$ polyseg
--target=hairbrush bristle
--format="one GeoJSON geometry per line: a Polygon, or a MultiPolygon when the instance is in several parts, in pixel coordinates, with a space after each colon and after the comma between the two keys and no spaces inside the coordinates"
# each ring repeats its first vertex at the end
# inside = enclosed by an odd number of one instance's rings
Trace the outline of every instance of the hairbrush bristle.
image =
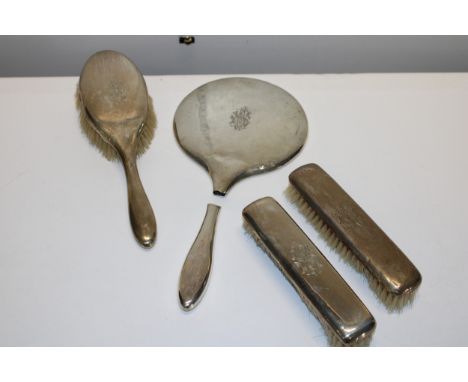
{"type": "Polygon", "coordinates": [[[372,333],[365,333],[351,343],[345,343],[340,339],[339,335],[335,333],[328,323],[316,313],[316,309],[311,305],[309,304],[300,291],[294,284],[290,282],[288,277],[284,273],[282,268],[277,263],[274,256],[272,256],[271,252],[261,239],[253,227],[244,218],[243,226],[246,233],[252,238],[259,248],[265,252],[294,288],[297,292],[308,309],[320,323],[328,342],[329,346],[337,347],[352,346],[368,346],[371,339],[372,333]]]}
{"type": "MultiPolygon", "coordinates": [[[[83,132],[87,137],[91,144],[95,146],[108,160],[119,160],[120,156],[114,147],[102,136],[88,117],[80,95],[79,87],[78,85],[75,94],[75,103],[79,113],[80,125],[83,132]]],[[[148,108],[146,118],[138,134],[137,141],[137,156],[142,155],[149,147],[152,141],[156,127],[156,116],[154,111],[152,98],[148,94],[148,108]]]]}
{"type": "Polygon", "coordinates": [[[295,187],[290,184],[285,192],[286,197],[290,200],[316,229],[329,247],[339,253],[341,259],[360,273],[363,274],[371,289],[379,300],[380,300],[389,312],[400,312],[406,305],[411,305],[414,299],[415,295],[414,291],[409,291],[401,295],[396,295],[388,291],[383,284],[379,282],[359,260],[353,253],[338,237],[334,232],[322,219],[317,213],[304,199],[301,194],[297,191],[295,187]]]}

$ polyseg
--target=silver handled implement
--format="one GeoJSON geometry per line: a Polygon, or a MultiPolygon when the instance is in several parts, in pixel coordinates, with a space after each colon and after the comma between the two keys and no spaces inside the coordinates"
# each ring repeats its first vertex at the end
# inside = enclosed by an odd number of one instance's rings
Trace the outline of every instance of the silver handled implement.
{"type": "Polygon", "coordinates": [[[206,214],[198,234],[187,256],[182,269],[179,282],[179,297],[181,306],[185,310],[190,310],[194,308],[200,300],[208,280],[211,268],[212,260],[212,250],[216,224],[220,207],[213,204],[208,204],[206,214]]]}
{"type": "Polygon", "coordinates": [[[153,135],[156,122],[151,99],[148,94],[145,81],[141,73],[134,63],[121,53],[110,51],[102,51],[94,54],[87,61],[82,70],[77,91],[77,105],[80,111],[80,120],[83,130],[93,144],[99,148],[106,158],[111,159],[120,158],[124,166],[127,180],[129,214],[133,232],[138,242],[145,247],[152,247],[155,241],[157,228],[154,213],[139,176],[136,161],[137,156],[143,153],[150,144],[153,135]]]}

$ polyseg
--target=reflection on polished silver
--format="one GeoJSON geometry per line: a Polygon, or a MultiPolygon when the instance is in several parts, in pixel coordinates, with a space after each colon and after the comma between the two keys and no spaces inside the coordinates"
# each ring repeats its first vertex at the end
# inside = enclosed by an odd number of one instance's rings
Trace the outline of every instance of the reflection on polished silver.
{"type": "Polygon", "coordinates": [[[129,212],[132,229],[138,242],[146,247],[151,247],[154,243],[156,236],[156,223],[153,211],[140,179],[136,163],[136,157],[148,147],[153,135],[155,124],[155,117],[144,79],[137,67],[126,57],[118,52],[110,51],[101,51],[91,56],[86,63],[81,73],[77,94],[77,102],[80,109],[82,127],[92,143],[99,147],[107,158],[112,159],[116,156],[120,157],[124,166],[127,179],[129,212]]]}
{"type": "Polygon", "coordinates": [[[337,247],[342,255],[368,277],[370,284],[389,310],[398,310],[412,300],[415,291],[421,282],[421,275],[414,265],[394,243],[364,211],[322,168],[315,164],[309,164],[301,167],[292,172],[289,177],[292,186],[290,194],[292,198],[309,217],[312,222],[321,229],[323,234],[333,247],[337,247]]]}
{"type": "Polygon", "coordinates": [[[272,197],[265,197],[254,202],[244,208],[243,213],[246,229],[254,238],[262,249],[266,252],[299,294],[306,305],[322,324],[332,345],[367,345],[375,328],[375,320],[371,314],[362,302],[318,249],[280,205],[272,197]]]}
{"type": "Polygon", "coordinates": [[[182,269],[179,282],[179,295],[180,303],[183,309],[188,311],[194,308],[200,300],[208,280],[211,268],[212,260],[212,250],[216,224],[220,207],[213,204],[208,204],[206,213],[202,225],[194,242],[187,256],[182,269]]]}
{"type": "Polygon", "coordinates": [[[235,181],[246,176],[273,169],[286,162],[297,153],[304,144],[307,134],[307,121],[304,111],[298,101],[283,89],[266,82],[249,78],[226,78],[207,83],[191,92],[180,104],[175,114],[174,123],[175,132],[179,143],[186,152],[208,169],[213,182],[213,192],[223,196],[235,181]]]}

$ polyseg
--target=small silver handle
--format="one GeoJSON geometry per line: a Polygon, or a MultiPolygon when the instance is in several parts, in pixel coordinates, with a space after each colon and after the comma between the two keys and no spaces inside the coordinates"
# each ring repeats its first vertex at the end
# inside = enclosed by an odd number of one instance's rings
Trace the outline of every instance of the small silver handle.
{"type": "Polygon", "coordinates": [[[202,295],[208,280],[211,268],[212,258],[212,250],[216,224],[220,207],[213,204],[208,204],[206,213],[202,225],[194,242],[184,262],[180,276],[179,283],[179,296],[181,307],[187,311],[192,310],[198,303],[202,295]]]}

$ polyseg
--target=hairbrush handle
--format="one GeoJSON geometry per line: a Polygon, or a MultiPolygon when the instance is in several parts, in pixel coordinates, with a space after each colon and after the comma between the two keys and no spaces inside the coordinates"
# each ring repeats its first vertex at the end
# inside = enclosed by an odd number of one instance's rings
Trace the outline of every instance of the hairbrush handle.
{"type": "Polygon", "coordinates": [[[152,247],[155,241],[156,235],[156,223],[154,213],[140,179],[137,167],[135,154],[129,155],[122,151],[121,152],[122,160],[125,170],[127,181],[129,212],[132,229],[138,242],[145,247],[152,247]]]}
{"type": "Polygon", "coordinates": [[[212,249],[217,219],[220,207],[213,204],[208,204],[206,213],[202,225],[194,242],[184,262],[180,276],[179,285],[179,297],[181,305],[184,310],[190,310],[194,308],[199,301],[205,288],[210,273],[212,260],[212,249]]]}

